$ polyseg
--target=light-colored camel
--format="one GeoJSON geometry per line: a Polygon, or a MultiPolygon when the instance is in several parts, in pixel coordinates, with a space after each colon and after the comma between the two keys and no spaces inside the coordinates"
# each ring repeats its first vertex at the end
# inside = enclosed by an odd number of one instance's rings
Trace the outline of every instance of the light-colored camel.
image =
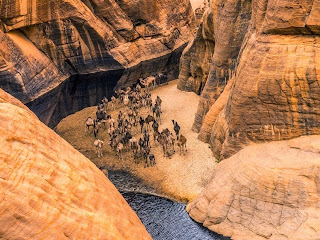
{"type": "Polygon", "coordinates": [[[85,130],[85,131],[89,130],[91,129],[89,128],[94,126],[94,121],[92,117],[88,117],[85,122],[85,127],[86,125],[85,130]]]}
{"type": "Polygon", "coordinates": [[[149,87],[153,87],[154,88],[156,84],[156,78],[154,76],[150,76],[145,79],[140,78],[140,80],[139,78],[141,84],[145,87],[146,87],[148,93],[149,91],[149,87]]]}
{"type": "Polygon", "coordinates": [[[120,142],[117,147],[117,150],[116,148],[119,158],[119,160],[122,159],[122,152],[124,147],[122,143],[120,142]]]}
{"type": "Polygon", "coordinates": [[[98,155],[98,157],[102,157],[103,155],[102,149],[104,144],[104,142],[102,140],[96,139],[94,142],[95,151],[98,155]]]}

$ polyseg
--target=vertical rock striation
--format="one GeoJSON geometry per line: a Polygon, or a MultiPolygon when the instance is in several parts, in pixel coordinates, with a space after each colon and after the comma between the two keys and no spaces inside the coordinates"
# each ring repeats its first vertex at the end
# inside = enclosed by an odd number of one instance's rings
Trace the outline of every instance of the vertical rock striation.
{"type": "Polygon", "coordinates": [[[56,124],[59,119],[86,106],[91,106],[101,99],[101,96],[110,95],[116,86],[129,85],[136,82],[139,77],[144,77],[161,72],[166,72],[171,78],[176,77],[178,71],[175,66],[180,58],[180,54],[192,35],[192,31],[194,27],[194,18],[190,3],[186,0],[180,1],[147,1],[141,0],[137,1],[127,0],[123,1],[107,0],[64,0],[54,1],[34,0],[28,1],[6,0],[0,2],[0,68],[0,87],[22,100],[26,104],[38,115],[43,122],[52,126],[56,124]],[[68,95],[77,95],[68,99],[68,95]],[[25,83],[34,86],[29,88],[25,83]],[[68,94],[60,93],[67,90],[68,94]]]}
{"type": "Polygon", "coordinates": [[[211,1],[211,2],[203,18],[202,23],[199,27],[198,33],[191,44],[194,43],[192,47],[186,49],[183,54],[181,62],[181,68],[179,88],[182,90],[194,91],[199,94],[201,93],[201,98],[193,127],[194,131],[200,131],[203,119],[210,107],[221,94],[228,81],[234,73],[236,65],[236,61],[245,35],[250,21],[251,13],[251,0],[239,0],[235,1],[223,0],[211,1]],[[202,67],[192,67],[199,65],[202,67]]]}
{"type": "Polygon", "coordinates": [[[210,142],[215,156],[221,159],[230,156],[251,142],[261,142],[288,139],[304,135],[320,134],[320,93],[319,85],[320,81],[319,28],[320,21],[310,20],[308,19],[320,19],[320,15],[316,13],[320,3],[307,1],[290,3],[285,1],[254,1],[253,0],[251,26],[243,46],[243,50],[240,56],[237,70],[231,90],[224,107],[220,113],[216,113],[216,120],[212,129],[210,142]]]}
{"type": "MultiPolygon", "coordinates": [[[[267,0],[239,1],[218,0],[210,2],[214,18],[212,28],[214,29],[213,40],[215,45],[211,60],[211,67],[201,97],[193,129],[200,132],[199,139],[210,143],[215,157],[219,159],[227,158],[252,142],[260,142],[289,139],[303,135],[320,134],[320,114],[319,102],[320,98],[319,83],[319,68],[320,64],[319,51],[320,18],[318,1],[287,1],[267,0]],[[228,87],[224,88],[228,81],[228,87]]],[[[189,83],[185,76],[195,71],[188,72],[182,65],[180,87],[185,90],[187,85],[198,86],[198,81],[188,77],[189,83]]],[[[183,59],[182,64],[189,61],[183,59]]]]}

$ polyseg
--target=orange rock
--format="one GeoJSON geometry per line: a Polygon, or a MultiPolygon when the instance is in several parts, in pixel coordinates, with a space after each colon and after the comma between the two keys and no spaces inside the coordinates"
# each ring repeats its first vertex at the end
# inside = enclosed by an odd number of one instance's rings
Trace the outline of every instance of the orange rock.
{"type": "MultiPolygon", "coordinates": [[[[233,1],[227,0],[211,1],[211,10],[213,14],[212,34],[215,45],[207,80],[202,93],[193,127],[194,131],[200,131],[200,139],[210,143],[214,156],[221,160],[229,157],[244,147],[253,142],[259,143],[267,141],[284,140],[306,135],[320,134],[320,90],[319,65],[320,29],[319,14],[320,5],[319,1],[305,1],[299,2],[272,0],[265,1],[259,0],[250,1],[242,0],[233,1]],[[231,85],[225,89],[226,83],[233,79],[231,85]]],[[[187,76],[194,73],[191,67],[188,75],[181,66],[181,76],[187,76]]],[[[194,78],[189,78],[192,86],[198,86],[198,81],[194,78]]],[[[198,50],[195,46],[194,52],[207,50],[200,46],[198,50]]],[[[186,82],[184,77],[181,81],[182,86],[186,82]]],[[[194,42],[201,39],[198,35],[194,42]]]]}
{"type": "Polygon", "coordinates": [[[64,140],[38,120],[34,114],[19,102],[1,90],[0,95],[0,157],[1,161],[0,166],[0,238],[5,239],[130,239],[134,240],[141,239],[151,239],[141,222],[118,191],[99,169],[64,140]]]}
{"type": "Polygon", "coordinates": [[[193,34],[194,24],[194,15],[189,0],[161,1],[153,0],[149,1],[143,0],[136,1],[128,0],[117,1],[113,0],[92,0],[88,1],[74,0],[42,0],[24,1],[13,0],[4,2],[0,0],[0,87],[20,100],[36,113],[40,120],[53,128],[63,117],[89,106],[96,105],[104,96],[112,94],[113,89],[117,83],[119,87],[136,83],[140,77],[144,78],[165,71],[171,80],[177,77],[176,65],[182,51],[193,34]]]}
{"type": "Polygon", "coordinates": [[[243,149],[232,157],[221,162],[217,166],[213,178],[204,191],[191,203],[187,206],[187,210],[192,218],[207,227],[211,230],[230,237],[235,240],[262,240],[267,239],[274,240],[291,239],[289,240],[319,239],[320,227],[319,221],[320,215],[320,183],[319,179],[320,169],[320,136],[305,136],[293,140],[251,145],[243,149]]]}

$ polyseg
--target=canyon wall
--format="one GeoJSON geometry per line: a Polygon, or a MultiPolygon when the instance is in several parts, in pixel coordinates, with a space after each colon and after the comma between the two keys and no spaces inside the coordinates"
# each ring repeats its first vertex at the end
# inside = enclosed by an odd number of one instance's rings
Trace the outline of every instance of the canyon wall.
{"type": "Polygon", "coordinates": [[[202,193],[191,203],[187,206],[187,210],[192,218],[207,227],[211,230],[230,237],[235,240],[289,240],[315,240],[320,238],[320,227],[319,223],[320,213],[320,136],[304,136],[295,139],[261,144],[254,144],[245,148],[230,158],[219,163],[210,182],[202,193]]]}
{"type": "Polygon", "coordinates": [[[235,72],[237,58],[244,38],[247,31],[251,16],[251,0],[217,0],[210,3],[203,17],[202,22],[198,27],[198,31],[195,37],[184,51],[181,60],[181,62],[178,88],[182,90],[193,91],[201,95],[198,109],[193,127],[193,130],[199,132],[204,117],[212,105],[221,94],[228,81],[235,72]]]}
{"type": "Polygon", "coordinates": [[[0,87],[25,103],[47,124],[53,126],[63,117],[84,107],[96,104],[104,96],[110,97],[115,87],[120,87],[133,84],[141,77],[145,77],[161,72],[167,73],[170,79],[177,77],[178,72],[177,66],[183,49],[193,33],[194,25],[194,16],[189,0],[169,1],[163,0],[159,1],[131,0],[120,1],[110,0],[62,0],[56,1],[34,0],[28,1],[6,0],[0,2],[0,87]]]}
{"type": "Polygon", "coordinates": [[[0,207],[1,211],[0,226],[0,239],[20,239],[106,239],[152,239],[149,235],[139,219],[118,191],[98,168],[69,144],[46,126],[26,107],[22,103],[0,89],[0,141],[1,145],[0,156],[0,207]]]}
{"type": "MultiPolygon", "coordinates": [[[[210,143],[215,157],[221,160],[232,155],[250,143],[290,139],[304,135],[320,134],[320,93],[319,89],[320,75],[319,39],[320,29],[320,1],[295,1],[257,0],[249,1],[245,4],[231,5],[228,0],[217,0],[211,2],[211,8],[215,17],[213,23],[215,47],[212,54],[211,65],[202,95],[194,125],[194,130],[200,130],[199,139],[210,143]],[[229,62],[235,64],[227,72],[231,73],[226,78],[227,87],[218,91],[219,87],[219,82],[214,72],[215,66],[218,62],[222,66],[229,62]],[[249,20],[247,25],[248,18],[237,17],[234,21],[226,23],[226,19],[236,13],[242,16],[241,12],[246,12],[245,17],[250,16],[249,20]],[[225,8],[231,6],[230,11],[214,13],[216,6],[225,8]],[[232,39],[236,35],[236,45],[231,44],[227,39],[232,39]],[[238,26],[238,19],[246,19],[239,26],[249,26],[245,28],[238,26]],[[224,40],[225,45],[219,46],[216,42],[224,40]],[[220,28],[219,25],[225,25],[230,31],[220,28]]],[[[218,73],[218,76],[226,77],[226,70],[224,74],[218,73]]],[[[197,85],[196,80],[191,83],[197,85]]]]}

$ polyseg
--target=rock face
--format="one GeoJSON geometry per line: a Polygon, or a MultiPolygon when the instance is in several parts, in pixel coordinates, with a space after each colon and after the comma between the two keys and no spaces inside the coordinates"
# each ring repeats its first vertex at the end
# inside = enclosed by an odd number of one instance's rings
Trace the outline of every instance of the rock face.
{"type": "Polygon", "coordinates": [[[203,192],[191,203],[187,206],[187,210],[192,218],[212,230],[227,236],[231,236],[233,240],[261,240],[265,239],[276,240],[288,239],[293,240],[320,239],[320,226],[319,222],[320,214],[320,181],[319,177],[320,171],[320,136],[305,136],[288,141],[284,141],[252,145],[247,147],[231,157],[219,163],[211,181],[203,192]]]}
{"type": "Polygon", "coordinates": [[[183,53],[181,58],[180,67],[179,80],[178,89],[186,91],[193,91],[199,95],[202,91],[209,73],[210,64],[215,44],[214,40],[213,23],[213,16],[212,12],[209,7],[203,15],[203,20],[197,28],[196,34],[192,41],[188,44],[183,53]]]}
{"type": "Polygon", "coordinates": [[[179,78],[180,82],[178,87],[182,90],[193,91],[200,95],[201,92],[201,98],[193,127],[194,131],[199,131],[204,117],[208,111],[210,107],[220,95],[229,80],[234,73],[236,65],[236,61],[245,35],[250,21],[251,13],[251,0],[217,0],[210,3],[203,17],[202,22],[194,39],[184,51],[181,61],[180,72],[179,78]]]}
{"type": "MultiPolygon", "coordinates": [[[[195,131],[200,129],[200,139],[210,143],[215,157],[219,159],[227,158],[252,142],[260,142],[289,139],[305,135],[320,134],[320,93],[319,89],[320,77],[319,39],[320,29],[320,16],[319,11],[320,5],[318,1],[283,1],[271,0],[265,1],[257,0],[232,4],[227,0],[211,1],[212,10],[216,6],[225,9],[214,16],[214,37],[215,45],[209,77],[204,88],[194,126],[195,131]],[[232,62],[236,59],[233,73],[225,93],[221,94],[223,88],[219,88],[221,81],[217,81],[213,70],[215,65],[227,67],[227,62],[232,62]],[[244,13],[245,18],[239,17],[225,25],[225,19],[231,20],[230,16],[238,16],[230,13],[244,13]],[[245,28],[246,24],[250,15],[249,27],[245,28]],[[232,45],[227,39],[236,39],[232,45]],[[219,26],[227,25],[232,31],[219,26]],[[215,100],[221,96],[220,101],[215,100]],[[223,41],[219,46],[218,41],[223,41]],[[238,22],[239,18],[244,20],[238,22]]],[[[219,77],[225,75],[218,72],[219,77]]]]}
{"type": "Polygon", "coordinates": [[[178,72],[177,65],[182,51],[192,35],[194,27],[194,17],[189,0],[178,1],[134,0],[117,1],[113,0],[62,0],[56,1],[38,0],[24,1],[13,0],[0,2],[0,87],[9,92],[29,106],[46,124],[55,125],[59,119],[86,106],[96,104],[103,96],[111,94],[116,85],[120,86],[129,85],[137,81],[138,77],[144,77],[161,72],[166,72],[170,78],[177,77],[178,72]]]}
{"type": "Polygon", "coordinates": [[[0,206],[1,210],[0,227],[0,239],[133,239],[151,239],[141,222],[117,190],[98,168],[70,145],[37,119],[37,117],[20,102],[0,89],[0,141],[1,145],[0,156],[0,206]]]}

